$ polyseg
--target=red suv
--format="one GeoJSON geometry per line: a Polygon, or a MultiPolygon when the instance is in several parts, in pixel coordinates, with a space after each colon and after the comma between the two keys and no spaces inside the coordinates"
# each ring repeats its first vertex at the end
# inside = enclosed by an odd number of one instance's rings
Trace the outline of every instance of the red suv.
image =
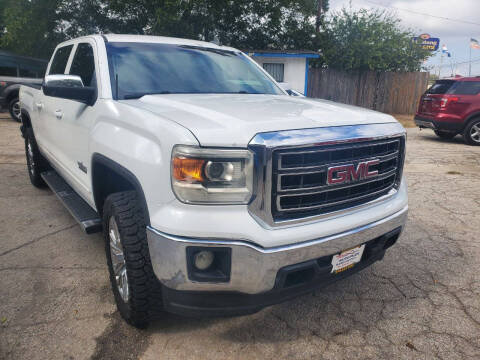
{"type": "Polygon", "coordinates": [[[420,100],[419,107],[414,119],[417,126],[421,128],[430,128],[434,130],[435,134],[441,138],[448,139],[452,138],[458,134],[462,134],[467,143],[473,145],[480,145],[480,77],[462,77],[457,78],[437,80],[422,96],[420,100]]]}

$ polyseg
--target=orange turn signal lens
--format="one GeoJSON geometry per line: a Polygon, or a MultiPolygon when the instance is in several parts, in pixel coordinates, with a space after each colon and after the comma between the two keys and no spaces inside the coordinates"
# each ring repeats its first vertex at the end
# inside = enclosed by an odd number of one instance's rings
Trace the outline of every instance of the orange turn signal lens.
{"type": "Polygon", "coordinates": [[[206,161],[200,159],[180,157],[175,157],[173,160],[173,176],[176,180],[181,181],[198,181],[200,182],[204,180],[203,173],[203,168],[206,161]]]}

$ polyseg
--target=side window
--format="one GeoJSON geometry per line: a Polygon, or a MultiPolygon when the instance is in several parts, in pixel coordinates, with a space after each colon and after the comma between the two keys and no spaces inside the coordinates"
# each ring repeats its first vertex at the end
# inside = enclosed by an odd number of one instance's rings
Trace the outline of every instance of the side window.
{"type": "Polygon", "coordinates": [[[70,70],[70,75],[77,75],[81,77],[84,86],[96,86],[95,81],[95,69],[94,54],[93,49],[91,45],[87,43],[80,43],[77,47],[75,55],[73,59],[72,64],[70,70]]]}
{"type": "Polygon", "coordinates": [[[16,66],[8,65],[4,65],[0,64],[0,76],[6,76],[13,77],[17,77],[17,68],[16,66]]]}
{"type": "Polygon", "coordinates": [[[476,95],[480,93],[480,81],[457,81],[451,88],[448,92],[449,94],[464,95],[476,95]]]}
{"type": "Polygon", "coordinates": [[[9,56],[4,56],[0,55],[0,75],[3,76],[17,77],[18,76],[17,71],[17,64],[14,58],[9,56]]]}
{"type": "Polygon", "coordinates": [[[264,62],[263,67],[277,82],[283,82],[284,80],[284,64],[282,63],[265,63],[264,62]]]}
{"type": "Polygon", "coordinates": [[[58,49],[57,50],[52,61],[52,62],[49,73],[51,75],[60,74],[64,74],[69,57],[71,51],[73,47],[73,45],[67,45],[69,46],[65,46],[58,49]]]}

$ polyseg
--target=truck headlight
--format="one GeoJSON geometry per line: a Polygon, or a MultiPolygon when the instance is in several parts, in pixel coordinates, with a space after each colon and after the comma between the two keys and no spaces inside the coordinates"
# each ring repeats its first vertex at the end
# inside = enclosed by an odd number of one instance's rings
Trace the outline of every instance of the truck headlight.
{"type": "Polygon", "coordinates": [[[198,204],[248,204],[252,195],[253,171],[253,155],[249,150],[230,149],[204,148],[180,145],[174,147],[172,154],[171,168],[172,184],[174,192],[179,200],[185,203],[198,204]]]}

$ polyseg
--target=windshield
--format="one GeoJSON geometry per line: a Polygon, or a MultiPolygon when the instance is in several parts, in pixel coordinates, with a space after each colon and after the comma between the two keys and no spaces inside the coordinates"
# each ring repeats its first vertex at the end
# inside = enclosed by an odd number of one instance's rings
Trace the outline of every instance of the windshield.
{"type": "Polygon", "coordinates": [[[112,92],[115,99],[134,99],[148,94],[199,93],[229,93],[252,94],[283,94],[279,87],[274,83],[254,64],[242,53],[212,48],[182,45],[143,43],[125,43],[108,43],[107,48],[112,88],[112,92]]]}

